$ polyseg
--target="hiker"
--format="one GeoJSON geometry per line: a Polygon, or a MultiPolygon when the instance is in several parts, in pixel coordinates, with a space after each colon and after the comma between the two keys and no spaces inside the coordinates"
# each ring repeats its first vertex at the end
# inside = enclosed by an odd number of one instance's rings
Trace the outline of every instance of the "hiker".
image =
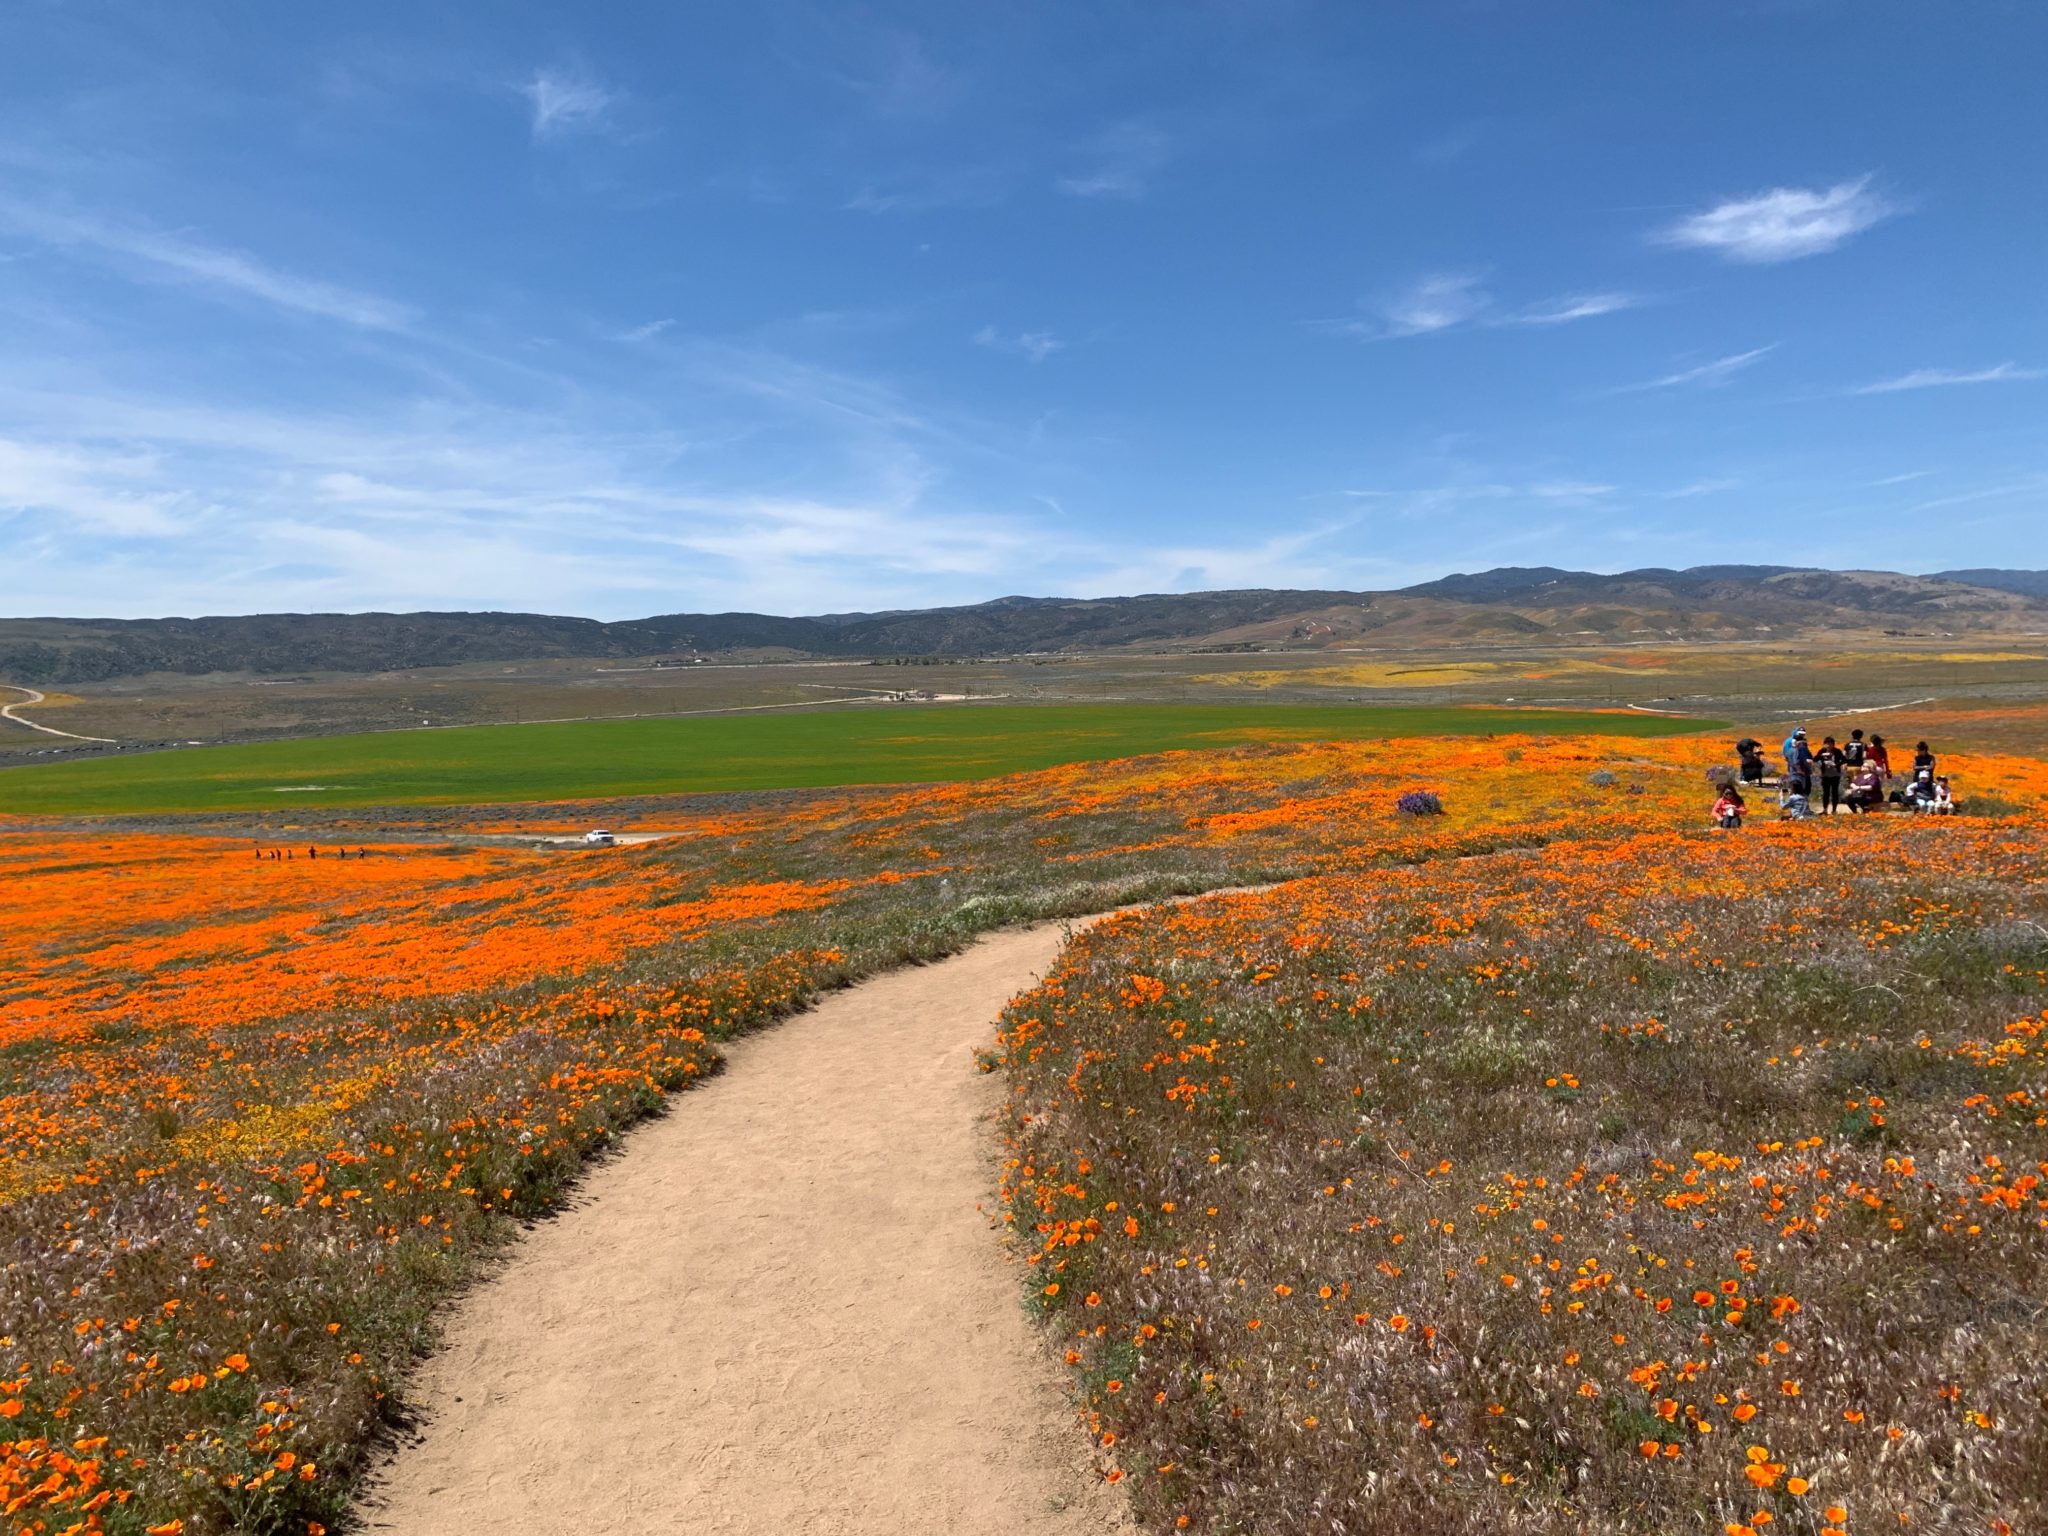
{"type": "Polygon", "coordinates": [[[1845,758],[1832,736],[1826,736],[1821,747],[1813,756],[1814,767],[1820,784],[1822,805],[1821,814],[1836,814],[1841,807],[1841,783],[1845,758]]]}
{"type": "Polygon", "coordinates": [[[1916,743],[1912,766],[1916,778],[1924,771],[1931,780],[1935,776],[1936,759],[1925,740],[1916,743]]]}
{"type": "Polygon", "coordinates": [[[1746,810],[1745,802],[1738,789],[1733,784],[1723,786],[1713,808],[1712,815],[1716,828],[1728,830],[1739,829],[1746,810]]]}
{"type": "Polygon", "coordinates": [[[1852,813],[1861,814],[1877,809],[1884,803],[1882,776],[1874,764],[1866,760],[1857,770],[1845,801],[1852,813]]]}
{"type": "Polygon", "coordinates": [[[1876,767],[1880,776],[1880,789],[1890,780],[1891,770],[1888,751],[1883,736],[1874,733],[1870,736],[1867,757],[1876,767]]]}
{"type": "Polygon", "coordinates": [[[1745,737],[1734,743],[1739,759],[1739,777],[1742,783],[1761,785],[1765,776],[1765,766],[1762,754],[1762,743],[1751,737],[1745,737]]]}
{"type": "Polygon", "coordinates": [[[1867,750],[1863,730],[1859,728],[1851,731],[1849,738],[1843,745],[1842,749],[1845,767],[1854,777],[1854,770],[1860,769],[1866,760],[1867,750]]]}
{"type": "Polygon", "coordinates": [[[1807,745],[1807,734],[1804,727],[1798,727],[1785,740],[1782,746],[1782,753],[1788,775],[1795,772],[1804,761],[1810,760],[1810,751],[1807,745]]]}

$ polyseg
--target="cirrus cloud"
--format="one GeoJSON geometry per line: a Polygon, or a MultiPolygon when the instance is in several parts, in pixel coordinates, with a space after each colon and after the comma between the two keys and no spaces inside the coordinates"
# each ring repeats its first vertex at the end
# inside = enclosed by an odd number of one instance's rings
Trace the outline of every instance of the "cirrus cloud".
{"type": "Polygon", "coordinates": [[[602,130],[618,95],[585,70],[571,67],[540,68],[518,88],[531,107],[531,131],[534,141],[549,140],[580,131],[602,130]]]}
{"type": "Polygon", "coordinates": [[[1746,197],[1731,199],[1684,217],[1651,234],[1652,243],[1711,251],[1733,262],[1769,264],[1825,253],[1902,209],[1872,188],[1872,177],[1867,175],[1820,189],[1777,187],[1746,197]]]}
{"type": "Polygon", "coordinates": [[[1939,387],[2038,380],[2048,376],[2048,370],[2020,366],[2010,361],[1972,371],[1934,368],[1917,369],[1896,377],[1863,385],[1850,392],[1859,395],[1874,395],[1939,387]]]}

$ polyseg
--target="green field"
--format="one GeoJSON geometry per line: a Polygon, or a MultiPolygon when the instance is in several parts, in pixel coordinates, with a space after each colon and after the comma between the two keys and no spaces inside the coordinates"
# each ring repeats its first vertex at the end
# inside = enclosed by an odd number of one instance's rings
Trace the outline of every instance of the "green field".
{"type": "Polygon", "coordinates": [[[1716,727],[1720,722],[1656,715],[1447,707],[1132,704],[1063,706],[981,706],[605,720],[388,732],[165,751],[0,769],[0,813],[36,816],[510,802],[982,778],[1073,762],[1266,741],[1353,740],[1409,736],[1537,733],[1663,736],[1716,727]]]}

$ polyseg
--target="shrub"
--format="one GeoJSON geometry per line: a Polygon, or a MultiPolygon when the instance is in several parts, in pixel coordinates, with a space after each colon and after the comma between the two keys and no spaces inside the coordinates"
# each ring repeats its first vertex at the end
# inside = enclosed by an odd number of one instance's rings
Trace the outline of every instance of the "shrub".
{"type": "Polygon", "coordinates": [[[1604,788],[1613,786],[1617,781],[1617,775],[1604,768],[1593,771],[1588,777],[1588,783],[1595,787],[1604,788]]]}
{"type": "Polygon", "coordinates": [[[1444,807],[1438,795],[1431,791],[1416,789],[1404,793],[1396,800],[1396,809],[1400,814],[1417,817],[1443,815],[1444,807]]]}

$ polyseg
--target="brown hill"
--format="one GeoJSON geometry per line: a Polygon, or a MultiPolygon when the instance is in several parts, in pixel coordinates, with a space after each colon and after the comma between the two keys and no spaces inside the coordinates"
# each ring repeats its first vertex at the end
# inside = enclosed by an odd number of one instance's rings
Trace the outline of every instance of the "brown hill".
{"type": "Polygon", "coordinates": [[[361,673],[471,662],[567,658],[673,658],[740,653],[832,657],[962,656],[1131,649],[1326,649],[1357,645],[1463,645],[1745,639],[1883,631],[1920,634],[2048,632],[2048,573],[2000,571],[1934,576],[1760,566],[1722,566],[1600,574],[1548,568],[1511,568],[1451,576],[1394,592],[1251,590],[1086,599],[1010,597],[963,607],[799,617],[671,614],[623,622],[515,613],[297,614],[132,620],[36,618],[0,620],[0,680],[36,685],[82,683],[149,673],[361,673]]]}

